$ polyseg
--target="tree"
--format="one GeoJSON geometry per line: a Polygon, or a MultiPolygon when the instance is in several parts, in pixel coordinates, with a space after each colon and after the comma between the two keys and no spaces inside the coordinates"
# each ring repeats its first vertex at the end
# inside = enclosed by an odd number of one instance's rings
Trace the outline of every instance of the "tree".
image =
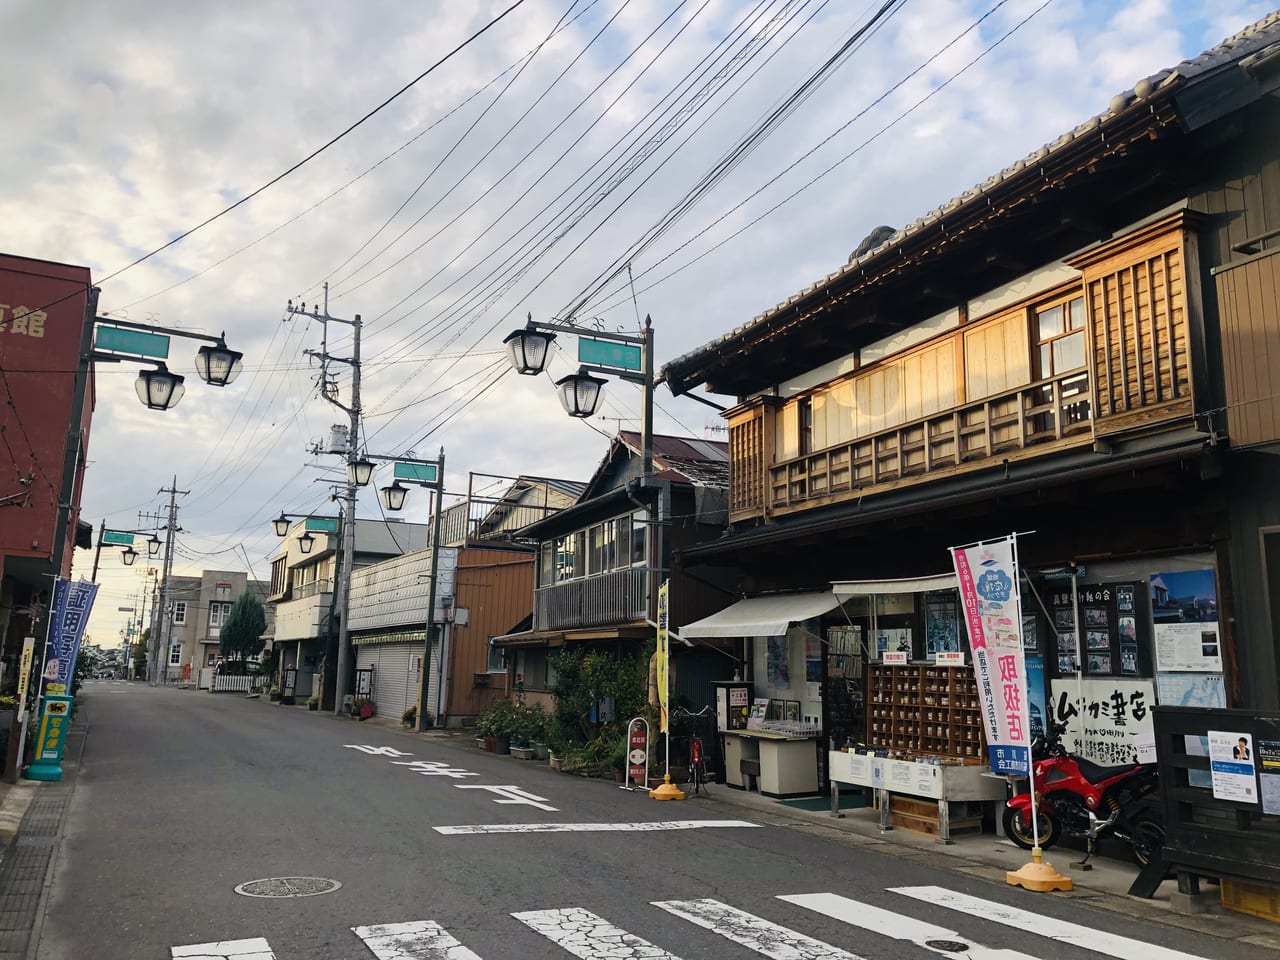
{"type": "Polygon", "coordinates": [[[134,662],[134,677],[138,679],[146,678],[147,664],[147,652],[149,645],[151,630],[149,626],[142,632],[138,641],[132,647],[134,662]]]}
{"type": "Polygon", "coordinates": [[[220,651],[225,660],[232,661],[241,661],[258,656],[265,644],[263,636],[266,630],[266,620],[264,608],[258,597],[253,592],[245,592],[239,596],[230,609],[220,631],[220,651]]]}

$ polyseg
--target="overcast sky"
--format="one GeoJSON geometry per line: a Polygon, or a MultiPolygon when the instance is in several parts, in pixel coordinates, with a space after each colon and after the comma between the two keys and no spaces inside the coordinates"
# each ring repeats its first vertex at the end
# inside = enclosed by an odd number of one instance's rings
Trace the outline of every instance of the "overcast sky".
{"type": "MultiPolygon", "coordinates": [[[[282,174],[407,85],[514,2],[229,2],[203,5],[136,0],[89,4],[12,0],[0,6],[9,105],[0,168],[3,252],[88,266],[102,289],[100,313],[225,336],[245,357],[245,373],[223,391],[200,383],[190,362],[198,343],[175,340],[172,367],[189,378],[182,404],[165,414],[145,411],[134,394],[135,364],[100,365],[82,518],[129,530],[175,476],[182,496],[176,572],[244,568],[265,579],[276,544],[268,520],[282,512],[325,512],[338,458],[306,452],[346,415],[317,394],[318,369],[303,351],[321,349],[321,325],[302,316],[286,321],[286,302],[318,303],[327,280],[331,315],[363,318],[365,439],[371,453],[447,457],[447,489],[465,494],[469,472],[588,479],[618,426],[638,429],[639,393],[628,384],[611,383],[602,417],[585,424],[564,416],[548,378],[502,377],[501,338],[525,319],[566,317],[630,331],[652,314],[658,365],[725,333],[836,269],[874,226],[906,224],[1100,111],[1138,79],[1209,48],[1270,11],[1271,3],[1221,0],[904,0],[824,73],[820,68],[874,16],[884,0],[528,0],[354,131],[260,195],[138,266],[124,267],[282,174]],[[719,177],[703,179],[814,75],[823,78],[719,177]]],[[[104,552],[92,636],[113,645],[143,570],[123,568],[115,549],[104,552]]],[[[714,410],[659,392],[658,431],[724,439],[714,410]]],[[[331,352],[350,351],[350,328],[330,324],[331,352]]],[[[551,374],[571,373],[572,338],[565,337],[551,374]]],[[[428,496],[418,490],[403,517],[424,521],[428,496]]],[[[380,515],[372,489],[360,497],[359,516],[380,515]]],[[[93,553],[77,550],[75,574],[88,576],[93,553]]],[[[346,369],[333,366],[343,400],[350,384],[346,369]]]]}

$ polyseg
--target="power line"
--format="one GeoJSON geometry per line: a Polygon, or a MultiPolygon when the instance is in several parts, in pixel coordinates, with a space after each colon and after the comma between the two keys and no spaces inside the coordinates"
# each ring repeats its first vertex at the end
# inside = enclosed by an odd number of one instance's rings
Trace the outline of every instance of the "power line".
{"type": "Polygon", "coordinates": [[[343,139],[393,102],[489,30],[526,1],[516,0],[512,4],[416,77],[341,132],[281,173],[233,203],[163,244],[108,275],[99,284],[106,283],[178,243],[246,203],[289,176],[343,139]]]}

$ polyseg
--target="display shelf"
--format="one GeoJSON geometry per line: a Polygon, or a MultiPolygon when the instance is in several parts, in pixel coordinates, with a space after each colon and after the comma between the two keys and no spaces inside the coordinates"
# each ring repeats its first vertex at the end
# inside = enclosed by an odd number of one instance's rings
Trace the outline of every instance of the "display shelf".
{"type": "Polygon", "coordinates": [[[872,663],[870,667],[867,741],[871,746],[899,753],[952,757],[976,764],[985,756],[980,706],[976,681],[969,667],[916,663],[903,665],[872,663]]]}

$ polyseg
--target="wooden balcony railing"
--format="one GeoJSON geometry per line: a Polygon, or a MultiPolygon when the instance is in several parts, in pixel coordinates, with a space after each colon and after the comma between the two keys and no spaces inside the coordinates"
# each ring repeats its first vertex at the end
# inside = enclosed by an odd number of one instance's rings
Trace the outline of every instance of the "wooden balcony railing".
{"type": "MultiPolygon", "coordinates": [[[[1012,392],[963,405],[951,410],[774,465],[769,469],[768,512],[785,512],[844,495],[961,472],[987,465],[989,459],[1039,446],[1088,444],[1092,441],[1092,413],[1088,373],[1077,371],[1028,385],[1012,392]]],[[[736,520],[742,510],[736,501],[731,507],[736,520]]]]}
{"type": "Polygon", "coordinates": [[[648,568],[629,568],[535,589],[534,630],[549,630],[622,623],[645,619],[648,614],[648,592],[649,572],[648,568]]]}

